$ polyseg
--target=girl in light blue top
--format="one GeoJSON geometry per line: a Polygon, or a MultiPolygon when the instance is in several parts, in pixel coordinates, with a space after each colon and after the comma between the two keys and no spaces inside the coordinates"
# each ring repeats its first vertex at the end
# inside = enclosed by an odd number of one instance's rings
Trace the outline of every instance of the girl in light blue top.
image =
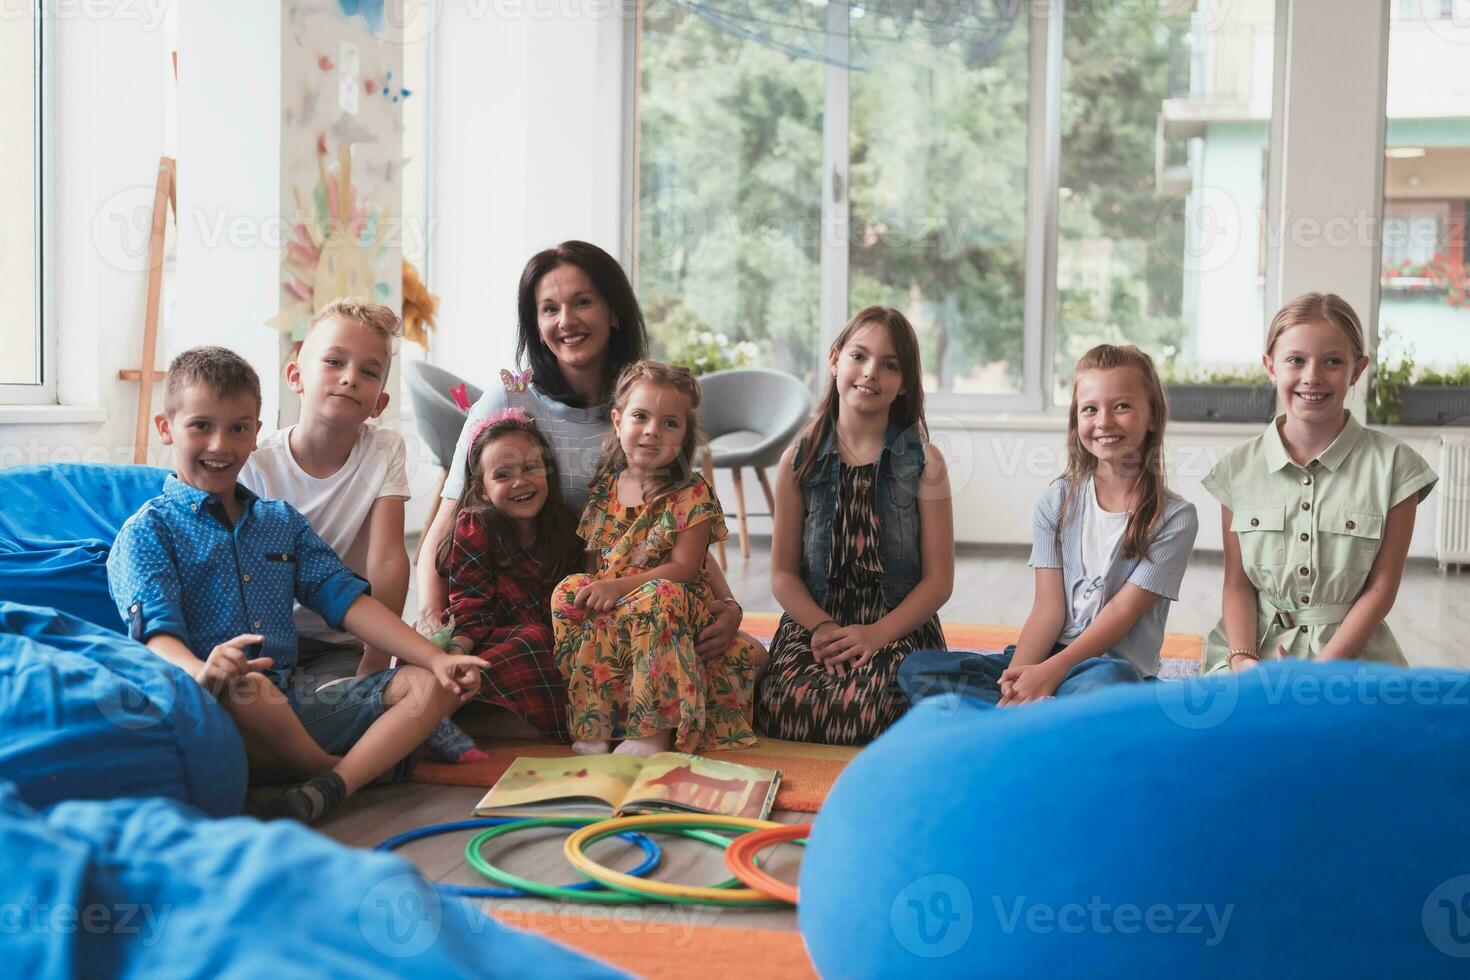
{"type": "Polygon", "coordinates": [[[1198,528],[1194,506],[1167,490],[1162,449],[1168,407],[1151,359],[1136,346],[1099,345],[1085,354],[1075,369],[1068,432],[1068,463],[1065,473],[1045,490],[1035,506],[1030,566],[1035,569],[1035,599],[1018,642],[1000,653],[915,652],[903,664],[898,679],[910,701],[954,691],[1003,707],[1083,692],[1105,685],[1151,678],[1157,673],[1170,601],[1176,599],[1198,528]]]}

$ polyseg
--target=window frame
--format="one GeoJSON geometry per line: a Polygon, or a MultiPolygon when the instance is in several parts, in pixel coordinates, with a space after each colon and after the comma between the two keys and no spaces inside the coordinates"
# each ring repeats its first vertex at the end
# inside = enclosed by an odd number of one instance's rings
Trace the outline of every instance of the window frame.
{"type": "Polygon", "coordinates": [[[33,52],[31,101],[33,115],[31,156],[33,179],[32,236],[36,249],[33,288],[35,307],[34,327],[41,333],[36,353],[38,382],[30,384],[0,384],[0,405],[13,406],[19,405],[40,406],[57,405],[57,326],[51,285],[55,239],[46,219],[54,210],[54,191],[50,179],[55,127],[46,110],[52,103],[51,67],[53,63],[52,32],[45,29],[45,18],[35,16],[35,5],[27,5],[25,16],[30,19],[33,52]]]}

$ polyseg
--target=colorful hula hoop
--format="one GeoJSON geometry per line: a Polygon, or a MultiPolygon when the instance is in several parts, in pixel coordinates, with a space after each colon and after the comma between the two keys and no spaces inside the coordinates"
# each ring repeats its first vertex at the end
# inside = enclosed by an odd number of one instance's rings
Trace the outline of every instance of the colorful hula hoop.
{"type": "MultiPolygon", "coordinates": [[[[498,868],[482,855],[484,846],[498,837],[518,831],[548,826],[581,828],[599,823],[598,818],[564,817],[514,820],[505,820],[475,836],[466,845],[466,861],[480,874],[521,894],[584,903],[613,905],[638,903],[645,900],[618,890],[608,890],[595,881],[588,881],[569,886],[555,886],[519,876],[498,868]]],[[[729,841],[717,834],[696,830],[684,832],[680,835],[724,847],[729,841]]],[[[739,880],[732,878],[716,887],[723,889],[739,886],[739,880]]],[[[632,838],[643,835],[625,835],[632,838]]]]}
{"type": "MultiPolygon", "coordinates": [[[[408,831],[386,839],[374,847],[373,851],[390,852],[416,840],[462,830],[477,830],[522,822],[513,818],[484,818],[433,825],[408,831]]],[[[506,887],[467,886],[441,882],[436,882],[437,889],[446,894],[469,898],[513,898],[528,897],[528,893],[521,889],[506,887]]],[[[622,834],[623,839],[637,844],[646,855],[644,861],[627,873],[637,877],[650,873],[658,867],[661,861],[662,853],[657,843],[644,834],[622,834]]],[[[596,882],[584,881],[566,887],[585,891],[602,889],[596,882]]]]}
{"type": "Polygon", "coordinates": [[[607,820],[581,828],[568,837],[565,847],[566,858],[578,871],[608,887],[642,898],[668,902],[752,906],[776,904],[765,893],[749,888],[700,887],[636,878],[600,865],[583,853],[590,844],[614,834],[635,830],[662,832],[683,832],[703,828],[742,832],[783,827],[779,823],[744,818],[693,814],[633,816],[607,820]]]}
{"type": "Polygon", "coordinates": [[[783,843],[794,842],[804,843],[812,828],[810,824],[797,825],[784,825],[771,829],[754,831],[735,839],[726,850],[724,857],[727,868],[744,884],[771,897],[792,905],[798,902],[798,887],[778,879],[755,864],[756,855],[765,848],[783,843]]]}

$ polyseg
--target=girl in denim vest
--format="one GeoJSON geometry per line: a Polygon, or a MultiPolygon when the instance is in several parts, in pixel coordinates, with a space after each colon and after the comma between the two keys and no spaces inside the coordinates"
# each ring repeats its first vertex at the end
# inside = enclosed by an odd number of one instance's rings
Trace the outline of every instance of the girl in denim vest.
{"type": "Polygon", "coordinates": [[[958,691],[992,705],[1012,706],[1057,696],[1080,694],[1105,685],[1142,680],[1156,676],[1170,601],[1176,599],[1198,529],[1194,506],[1167,489],[1162,450],[1168,408],[1151,358],[1136,346],[1102,345],[1089,350],[1076,364],[1068,430],[1068,460],[1065,472],[1044,491],[1034,507],[1032,565],[1035,571],[1035,599],[1017,643],[998,653],[918,652],[905,663],[899,679],[910,700],[958,691]]]}
{"type": "Polygon", "coordinates": [[[756,728],[778,738],[837,744],[863,744],[875,738],[900,717],[907,706],[895,683],[899,666],[910,651],[920,647],[944,649],[945,641],[936,612],[951,594],[954,568],[952,505],[944,458],[927,440],[919,350],[913,327],[900,312],[873,306],[856,313],[829,350],[830,381],[814,419],[781,461],[775,497],[772,592],[785,611],[772,642],[770,667],[757,692],[756,728]]]}

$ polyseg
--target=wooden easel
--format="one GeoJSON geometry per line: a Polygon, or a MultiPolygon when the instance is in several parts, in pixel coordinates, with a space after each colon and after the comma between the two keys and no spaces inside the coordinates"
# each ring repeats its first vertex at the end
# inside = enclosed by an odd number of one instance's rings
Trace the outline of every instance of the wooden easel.
{"type": "Polygon", "coordinates": [[[133,463],[146,464],[152,418],[151,403],[153,384],[165,378],[165,373],[154,368],[156,354],[164,259],[166,225],[169,208],[177,218],[176,167],[174,158],[161,157],[158,169],[149,246],[149,282],[142,355],[139,370],[125,369],[118,372],[119,380],[139,382],[139,391],[133,463]]]}

